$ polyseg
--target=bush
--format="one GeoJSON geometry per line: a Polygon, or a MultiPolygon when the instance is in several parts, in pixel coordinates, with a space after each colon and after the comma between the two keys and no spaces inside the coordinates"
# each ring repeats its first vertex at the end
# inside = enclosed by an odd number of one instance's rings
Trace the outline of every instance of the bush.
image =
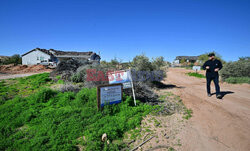
{"type": "MultiPolygon", "coordinates": [[[[157,104],[158,102],[158,96],[154,91],[152,88],[152,85],[148,84],[144,82],[140,82],[141,81],[137,82],[134,82],[134,87],[135,95],[136,99],[138,99],[142,101],[153,105],[153,104],[157,104]]],[[[126,95],[131,96],[133,96],[132,91],[131,89],[124,89],[123,91],[126,95]]]]}
{"type": "Polygon", "coordinates": [[[235,77],[250,77],[250,58],[248,57],[244,57],[246,58],[241,58],[237,61],[233,62],[230,62],[226,63],[220,72],[220,74],[222,78],[222,80],[227,80],[225,79],[232,77],[230,78],[235,77]]]}
{"type": "Polygon", "coordinates": [[[64,60],[60,62],[57,66],[55,70],[50,73],[50,76],[56,79],[57,79],[60,75],[62,80],[69,81],[71,77],[76,71],[79,67],[83,65],[87,65],[91,63],[87,61],[80,61],[76,59],[67,59],[69,60],[64,60]]]}
{"type": "Polygon", "coordinates": [[[12,64],[17,65],[18,64],[22,64],[22,59],[20,55],[18,54],[14,54],[14,55],[10,57],[6,57],[5,59],[1,60],[0,61],[0,65],[12,64]]]}
{"type": "Polygon", "coordinates": [[[73,92],[78,92],[80,89],[79,85],[75,85],[70,83],[67,83],[65,84],[61,86],[60,85],[59,91],[64,92],[70,92],[68,91],[73,92]]]}
{"type": "Polygon", "coordinates": [[[225,82],[235,84],[247,83],[250,84],[250,77],[230,77],[226,79],[225,78],[225,82]]]}
{"type": "Polygon", "coordinates": [[[77,70],[72,76],[71,78],[72,82],[80,82],[84,83],[84,86],[88,88],[92,88],[97,86],[98,85],[104,84],[108,84],[107,78],[108,80],[108,78],[106,74],[108,70],[110,70],[111,69],[106,66],[101,64],[97,64],[93,65],[86,65],[80,66],[77,70]],[[97,71],[95,72],[97,73],[92,75],[98,79],[99,80],[91,80],[87,79],[87,70],[89,70],[89,69],[97,71]],[[103,73],[103,76],[101,76],[100,72],[103,73]]]}
{"type": "MultiPolygon", "coordinates": [[[[163,57],[158,57],[154,59],[154,57],[151,62],[150,59],[143,54],[144,55],[138,55],[135,57],[134,57],[132,62],[131,63],[133,70],[134,73],[131,74],[135,74],[141,71],[160,71],[160,70],[164,72],[161,72],[159,76],[163,78],[166,77],[166,69],[167,64],[165,62],[163,57]]],[[[145,79],[147,75],[144,75],[145,79]]],[[[151,82],[153,82],[152,80],[151,82]]]]}

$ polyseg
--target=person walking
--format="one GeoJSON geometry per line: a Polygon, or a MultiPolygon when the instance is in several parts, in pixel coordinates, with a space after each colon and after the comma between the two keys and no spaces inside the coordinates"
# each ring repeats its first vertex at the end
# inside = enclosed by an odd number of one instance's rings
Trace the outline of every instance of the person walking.
{"type": "Polygon", "coordinates": [[[221,100],[222,96],[220,92],[219,80],[219,76],[218,71],[222,69],[223,66],[222,65],[221,61],[220,61],[216,59],[215,60],[215,55],[214,53],[210,53],[208,54],[209,60],[204,63],[202,67],[205,71],[206,69],[206,79],[207,93],[208,97],[211,97],[211,93],[210,86],[212,79],[215,85],[216,93],[216,97],[221,100]]]}

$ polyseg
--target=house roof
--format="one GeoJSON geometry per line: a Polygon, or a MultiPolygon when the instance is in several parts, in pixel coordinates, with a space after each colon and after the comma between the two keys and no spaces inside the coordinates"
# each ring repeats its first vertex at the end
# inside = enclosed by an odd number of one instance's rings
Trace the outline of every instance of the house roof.
{"type": "Polygon", "coordinates": [[[34,51],[38,50],[45,53],[49,55],[52,55],[56,57],[82,57],[86,58],[90,57],[94,54],[97,54],[90,51],[91,52],[84,52],[68,51],[63,51],[51,49],[47,50],[47,49],[36,48],[32,50],[31,50],[28,52],[22,55],[23,56],[24,56],[34,51]]]}
{"type": "Polygon", "coordinates": [[[198,60],[198,57],[200,56],[177,56],[176,59],[177,60],[185,59],[188,60],[198,60]]]}
{"type": "Polygon", "coordinates": [[[24,56],[34,51],[38,50],[45,53],[49,55],[53,55],[50,51],[45,49],[36,48],[34,49],[33,49],[29,51],[22,55],[23,56],[24,56]]]}

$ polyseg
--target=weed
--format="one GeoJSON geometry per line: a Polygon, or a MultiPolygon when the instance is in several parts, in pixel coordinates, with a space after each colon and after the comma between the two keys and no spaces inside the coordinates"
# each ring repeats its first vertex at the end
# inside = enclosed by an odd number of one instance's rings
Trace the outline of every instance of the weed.
{"type": "Polygon", "coordinates": [[[167,150],[170,151],[177,151],[172,147],[171,147],[167,150]]]}
{"type": "Polygon", "coordinates": [[[204,78],[206,77],[202,74],[197,73],[193,72],[188,72],[190,73],[185,73],[189,76],[193,76],[199,78],[204,78]]]}
{"type": "Polygon", "coordinates": [[[192,109],[185,109],[183,118],[187,120],[192,117],[192,113],[193,113],[192,109]]]}

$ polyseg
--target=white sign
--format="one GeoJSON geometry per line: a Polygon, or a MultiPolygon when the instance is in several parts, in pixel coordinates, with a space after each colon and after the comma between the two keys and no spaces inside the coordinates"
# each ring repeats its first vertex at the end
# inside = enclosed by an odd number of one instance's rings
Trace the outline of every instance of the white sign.
{"type": "Polygon", "coordinates": [[[110,84],[122,83],[123,85],[123,89],[130,88],[132,87],[131,82],[132,81],[131,74],[130,70],[126,71],[122,70],[121,71],[117,71],[111,72],[108,74],[109,81],[109,85],[110,84]]]}
{"type": "Polygon", "coordinates": [[[122,90],[121,85],[114,85],[116,86],[112,86],[100,87],[100,103],[101,107],[102,107],[107,104],[116,104],[121,102],[122,100],[122,90]]]}
{"type": "Polygon", "coordinates": [[[193,68],[191,68],[195,71],[200,71],[201,70],[201,66],[193,66],[193,68]]]}

